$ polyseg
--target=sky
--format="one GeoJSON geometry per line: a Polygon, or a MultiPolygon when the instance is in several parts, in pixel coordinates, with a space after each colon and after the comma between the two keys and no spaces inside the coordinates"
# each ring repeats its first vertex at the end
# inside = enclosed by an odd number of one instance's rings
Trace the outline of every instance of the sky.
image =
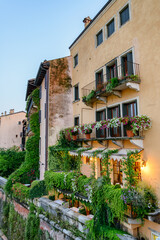
{"type": "Polygon", "coordinates": [[[0,39],[0,114],[5,111],[9,112],[10,109],[15,109],[16,112],[25,110],[25,97],[28,80],[36,77],[40,63],[45,60],[50,60],[70,55],[69,47],[84,28],[83,19],[89,15],[92,19],[108,0],[57,0],[0,0],[0,32],[1,30],[0,39]]]}

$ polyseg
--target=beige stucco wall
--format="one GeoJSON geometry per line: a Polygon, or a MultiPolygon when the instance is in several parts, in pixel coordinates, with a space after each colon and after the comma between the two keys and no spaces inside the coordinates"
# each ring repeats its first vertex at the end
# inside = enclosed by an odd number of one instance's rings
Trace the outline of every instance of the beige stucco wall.
{"type": "MultiPolygon", "coordinates": [[[[122,102],[133,99],[137,99],[138,103],[138,114],[146,114],[152,119],[152,128],[149,130],[144,132],[144,146],[143,159],[147,161],[147,165],[142,172],[142,179],[153,186],[160,201],[160,151],[159,144],[160,122],[160,83],[159,70],[160,66],[159,62],[160,54],[160,46],[159,41],[160,37],[160,33],[159,29],[160,25],[160,0],[149,1],[151,0],[128,0],[113,0],[111,4],[99,16],[79,39],[71,48],[71,54],[73,58],[78,52],[79,61],[77,66],[73,70],[72,78],[73,82],[73,86],[79,83],[80,89],[80,101],[73,103],[73,117],[79,114],[81,123],[95,122],[95,113],[96,109],[106,108],[114,104],[122,103],[122,102]],[[122,97],[110,96],[107,99],[107,103],[95,103],[92,108],[86,106],[82,101],[82,88],[95,80],[95,72],[116,57],[119,65],[120,64],[120,55],[132,48],[133,56],[133,62],[140,64],[140,75],[141,83],[139,92],[131,89],[122,90],[122,97]],[[102,28],[105,33],[105,25],[113,16],[115,19],[115,33],[106,40],[104,36],[104,42],[96,48],[95,45],[95,36],[102,28]],[[118,27],[119,10],[128,2],[130,6],[130,20],[120,28],[118,27]],[[86,110],[87,108],[91,110],[86,110]]],[[[128,147],[131,147],[129,143],[128,147]]],[[[160,232],[160,226],[158,230],[160,232]]]]}
{"type": "Polygon", "coordinates": [[[20,132],[21,134],[23,126],[22,122],[26,117],[26,113],[22,111],[23,112],[19,112],[11,114],[0,116],[0,148],[6,148],[6,149],[16,146],[20,147],[21,141],[20,132]],[[19,125],[18,123],[20,120],[21,124],[19,125]]]}

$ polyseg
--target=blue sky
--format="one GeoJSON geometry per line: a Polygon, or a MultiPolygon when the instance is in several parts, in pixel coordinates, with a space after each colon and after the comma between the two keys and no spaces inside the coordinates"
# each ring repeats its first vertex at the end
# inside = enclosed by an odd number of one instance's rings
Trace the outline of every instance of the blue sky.
{"type": "Polygon", "coordinates": [[[88,16],[92,18],[94,17],[107,1],[108,0],[83,0],[79,1],[71,0],[58,0],[60,1],[50,0],[0,0],[0,30],[1,28],[0,40],[0,112],[9,111],[9,109],[13,108],[17,111],[25,110],[25,97],[27,82],[27,80],[36,77],[37,72],[40,64],[45,59],[49,60],[70,55],[68,48],[73,41],[84,28],[83,19],[88,16]]]}

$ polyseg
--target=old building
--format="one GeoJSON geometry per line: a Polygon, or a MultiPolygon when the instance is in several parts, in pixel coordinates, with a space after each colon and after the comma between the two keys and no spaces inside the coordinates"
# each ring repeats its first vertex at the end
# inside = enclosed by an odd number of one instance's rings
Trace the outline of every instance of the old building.
{"type": "Polygon", "coordinates": [[[6,112],[4,113],[5,114],[1,113],[0,120],[0,148],[4,148],[6,149],[16,146],[24,150],[25,140],[24,134],[25,135],[24,129],[26,114],[24,111],[16,112],[14,112],[14,109],[11,109],[9,113],[6,112]]]}
{"type": "Polygon", "coordinates": [[[40,179],[43,179],[45,170],[47,170],[48,164],[48,147],[53,145],[57,142],[59,132],[61,129],[69,127],[73,125],[73,121],[72,116],[73,116],[72,107],[72,102],[71,79],[71,57],[65,57],[49,61],[45,61],[41,63],[35,80],[35,85],[40,88],[40,110],[39,114],[40,124],[40,179]]]}
{"type": "MultiPolygon", "coordinates": [[[[146,115],[150,117],[152,122],[152,128],[142,133],[140,132],[135,136],[128,137],[126,131],[125,127],[102,129],[91,132],[91,139],[87,140],[81,135],[77,141],[81,142],[83,146],[90,146],[92,149],[105,148],[109,149],[118,148],[119,152],[115,155],[111,156],[112,172],[112,184],[119,183],[123,185],[121,162],[129,149],[136,149],[142,153],[142,159],[141,163],[137,163],[137,167],[141,174],[141,179],[148,183],[154,188],[160,201],[160,159],[159,142],[160,122],[159,118],[160,100],[160,82],[158,77],[160,52],[159,43],[160,34],[159,30],[160,22],[160,0],[155,0],[151,1],[147,0],[143,1],[135,0],[109,0],[105,5],[92,20],[88,17],[84,19],[85,28],[70,46],[71,55],[73,59],[72,71],[73,99],[73,117],[74,125],[79,125],[92,123],[98,121],[120,117],[133,117],[142,115],[146,115]]],[[[157,239],[160,234],[160,225],[156,223],[151,219],[146,221],[143,227],[137,223],[135,224],[125,224],[129,232],[135,235],[139,232],[148,239],[157,239]]],[[[89,177],[92,171],[90,153],[85,152],[82,157],[83,163],[81,171],[89,177]]],[[[95,159],[96,171],[96,177],[101,176],[101,157],[95,159]]]]}

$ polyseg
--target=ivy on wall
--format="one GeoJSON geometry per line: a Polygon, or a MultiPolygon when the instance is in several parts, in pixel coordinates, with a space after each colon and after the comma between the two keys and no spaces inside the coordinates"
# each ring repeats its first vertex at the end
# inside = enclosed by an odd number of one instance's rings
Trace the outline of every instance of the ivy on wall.
{"type": "Polygon", "coordinates": [[[32,181],[36,179],[36,177],[39,177],[39,143],[40,131],[39,118],[39,114],[38,112],[40,107],[39,94],[39,89],[35,89],[31,94],[32,97],[34,102],[37,107],[37,112],[32,114],[30,117],[31,131],[32,131],[34,135],[28,138],[27,142],[26,143],[26,149],[25,160],[22,164],[19,169],[18,169],[10,175],[7,182],[5,186],[5,190],[8,195],[12,192],[12,185],[17,182],[19,182],[25,184],[31,183],[32,181]]]}

